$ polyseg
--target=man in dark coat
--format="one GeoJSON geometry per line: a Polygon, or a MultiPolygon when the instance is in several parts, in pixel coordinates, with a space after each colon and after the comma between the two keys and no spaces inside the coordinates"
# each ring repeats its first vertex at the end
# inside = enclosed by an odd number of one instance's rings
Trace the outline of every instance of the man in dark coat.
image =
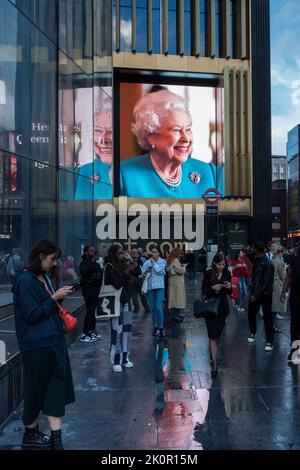
{"type": "Polygon", "coordinates": [[[274,275],[274,267],[272,263],[265,254],[265,244],[261,241],[256,241],[254,247],[255,257],[252,270],[252,279],[250,289],[250,293],[248,315],[250,334],[248,338],[248,342],[251,343],[255,341],[256,329],[256,317],[261,305],[262,308],[266,339],[265,351],[273,351],[273,334],[274,336],[272,317],[272,299],[274,275]]]}

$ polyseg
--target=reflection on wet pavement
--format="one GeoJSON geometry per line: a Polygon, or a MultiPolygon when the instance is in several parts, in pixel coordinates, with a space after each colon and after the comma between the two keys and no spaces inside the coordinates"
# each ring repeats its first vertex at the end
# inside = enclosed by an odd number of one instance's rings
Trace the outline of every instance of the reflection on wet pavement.
{"type": "MultiPolygon", "coordinates": [[[[246,312],[234,312],[229,317],[220,343],[219,354],[219,376],[211,381],[207,335],[204,321],[195,319],[192,314],[192,302],[200,293],[200,284],[187,283],[188,306],[183,323],[168,323],[168,336],[164,338],[152,338],[151,317],[142,313],[134,316],[131,359],[135,368],[125,370],[120,374],[113,373],[108,363],[109,341],[109,322],[98,324],[104,339],[88,345],[77,341],[69,348],[76,394],[76,403],[68,408],[63,423],[65,449],[145,449],[149,450],[170,449],[195,450],[239,449],[300,449],[300,366],[289,367],[286,360],[289,349],[289,316],[279,321],[282,334],[276,335],[273,352],[267,354],[264,350],[265,342],[262,319],[258,318],[258,331],[255,343],[247,343],[248,329],[246,312]]],[[[20,407],[12,418],[0,432],[0,449],[19,448],[23,430],[20,407]]],[[[47,429],[46,421],[42,420],[41,427],[47,429]]]]}

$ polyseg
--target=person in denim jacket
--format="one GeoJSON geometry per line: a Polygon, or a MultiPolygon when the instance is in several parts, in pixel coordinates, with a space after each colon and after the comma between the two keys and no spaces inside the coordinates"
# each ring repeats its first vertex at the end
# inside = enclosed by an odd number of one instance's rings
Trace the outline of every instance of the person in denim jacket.
{"type": "Polygon", "coordinates": [[[153,327],[154,325],[153,336],[158,336],[162,337],[166,336],[166,332],[164,328],[163,300],[164,298],[164,281],[166,262],[160,255],[160,251],[156,247],[151,250],[151,258],[145,262],[141,268],[143,276],[149,273],[147,289],[147,295],[152,315],[153,327]]]}

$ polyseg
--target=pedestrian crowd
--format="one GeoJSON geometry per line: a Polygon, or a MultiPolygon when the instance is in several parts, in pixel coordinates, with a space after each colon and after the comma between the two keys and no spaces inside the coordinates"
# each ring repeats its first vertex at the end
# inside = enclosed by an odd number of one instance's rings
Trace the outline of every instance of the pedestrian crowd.
{"type": "Polygon", "coordinates": [[[261,241],[256,241],[253,245],[230,254],[223,249],[217,250],[209,266],[207,249],[204,245],[197,255],[190,249],[185,253],[177,246],[169,252],[162,253],[156,246],[148,253],[139,248],[124,250],[117,244],[110,247],[105,258],[100,256],[94,246],[88,245],[84,247],[77,272],[74,259],[70,256],[64,258],[64,281],[70,284],[57,289],[53,285],[53,272],[61,255],[60,249],[48,240],[41,240],[34,247],[13,285],[16,331],[24,366],[24,411],[23,418],[25,429],[23,447],[62,449],[61,428],[66,405],[74,401],[74,394],[72,376],[65,339],[64,325],[59,313],[62,301],[80,284],[86,307],[83,330],[79,340],[83,343],[93,343],[102,338],[96,328],[96,314],[100,300],[103,311],[107,311],[107,305],[101,295],[104,286],[111,286],[119,295],[118,316],[110,316],[110,348],[108,358],[113,372],[120,373],[135,366],[130,356],[133,315],[142,313],[151,315],[153,336],[163,338],[167,336],[166,319],[175,323],[183,323],[186,304],[186,282],[198,284],[198,296],[209,301],[213,299],[218,301],[218,315],[205,317],[210,355],[212,379],[218,376],[218,344],[231,311],[247,314],[249,328],[248,343],[254,343],[257,333],[257,314],[263,317],[265,337],[265,349],[267,353],[273,351],[274,335],[281,332],[276,323],[287,311],[287,299],[289,295],[291,348],[287,359],[292,362],[298,354],[300,334],[300,243],[286,250],[274,241],[267,246],[261,241]],[[51,438],[40,432],[37,421],[41,410],[48,418],[51,438]],[[200,271],[200,280],[196,274],[200,271]]]}

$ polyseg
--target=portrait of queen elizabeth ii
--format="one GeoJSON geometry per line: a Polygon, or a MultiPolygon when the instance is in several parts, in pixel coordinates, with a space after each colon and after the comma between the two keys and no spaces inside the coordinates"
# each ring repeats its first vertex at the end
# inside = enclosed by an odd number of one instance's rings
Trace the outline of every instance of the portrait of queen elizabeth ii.
{"type": "Polygon", "coordinates": [[[214,163],[207,163],[191,157],[193,142],[192,120],[187,103],[184,99],[166,89],[162,89],[143,96],[136,104],[133,111],[133,121],[131,125],[131,129],[137,140],[140,147],[148,152],[143,155],[137,156],[121,162],[120,169],[120,184],[121,194],[128,197],[161,198],[201,198],[207,188],[216,188],[216,169],[214,163]]]}

